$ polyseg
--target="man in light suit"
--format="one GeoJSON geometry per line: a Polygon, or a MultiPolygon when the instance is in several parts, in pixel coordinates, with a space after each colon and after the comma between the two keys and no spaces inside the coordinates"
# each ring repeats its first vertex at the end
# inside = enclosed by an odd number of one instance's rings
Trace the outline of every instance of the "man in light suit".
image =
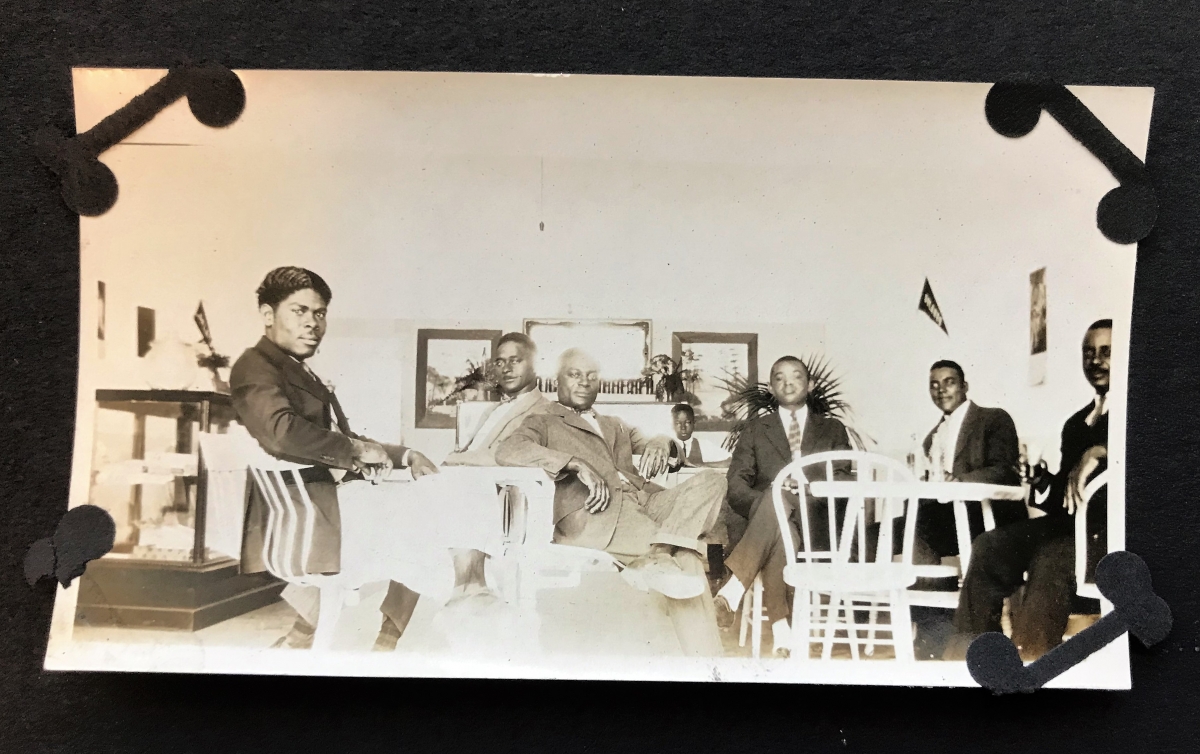
{"type": "MultiPolygon", "coordinates": [[[[516,431],[526,417],[544,411],[549,402],[536,387],[536,345],[528,336],[516,332],[503,335],[497,342],[492,364],[497,387],[502,398],[483,415],[468,437],[460,438],[460,447],[444,459],[443,466],[497,466],[496,451],[502,441],[516,431]]],[[[486,553],[473,549],[455,562],[459,573],[468,575],[472,596],[484,589],[486,553]]],[[[461,595],[468,596],[465,587],[461,595]]]]}
{"type": "MultiPolygon", "coordinates": [[[[282,267],[269,272],[256,293],[264,326],[264,338],[241,355],[232,368],[230,382],[233,406],[242,424],[268,453],[283,460],[311,465],[300,473],[316,512],[310,558],[299,567],[308,574],[332,574],[341,571],[341,518],[338,501],[338,485],[363,477],[376,481],[394,466],[408,467],[416,479],[437,473],[437,467],[421,453],[401,446],[383,445],[352,432],[336,396],[304,362],[315,353],[325,334],[327,310],[332,294],[328,284],[315,272],[297,267],[282,267]]],[[[246,511],[241,566],[246,573],[266,571],[262,556],[268,509],[256,485],[252,485],[246,511]]],[[[394,580],[380,609],[384,618],[376,649],[392,649],[410,619],[418,598],[417,593],[394,580]]],[[[283,595],[299,614],[292,629],[276,646],[311,647],[319,605],[316,588],[289,585],[283,595]]],[[[289,485],[290,503],[300,509],[299,491],[289,485]]],[[[456,573],[458,584],[471,584],[474,574],[456,573]]]]}
{"type": "MultiPolygon", "coordinates": [[[[810,412],[807,404],[810,386],[808,370],[801,360],[793,356],[783,356],[772,365],[769,388],[779,405],[779,410],[753,419],[743,431],[735,448],[728,472],[729,502],[734,511],[750,519],[746,532],[725,561],[732,575],[715,597],[721,626],[729,626],[745,592],[760,572],[763,577],[764,607],[772,623],[777,653],[786,655],[785,640],[790,608],[783,572],[787,559],[770,489],[775,478],[793,458],[827,451],[851,449],[847,430],[837,419],[810,412]]],[[[828,511],[827,506],[808,504],[814,550],[828,549],[828,511]]],[[[799,500],[794,487],[784,498],[789,507],[795,541],[800,541],[797,525],[799,500]]],[[[849,469],[837,466],[834,475],[840,478],[849,469]]],[[[823,469],[813,469],[813,479],[823,478],[823,469]]]]}
{"type": "Polygon", "coordinates": [[[719,655],[722,650],[700,557],[699,539],[713,526],[726,490],[726,481],[716,472],[704,472],[668,491],[646,480],[664,471],[673,452],[671,440],[664,436],[649,439],[617,418],[598,414],[592,408],[599,390],[599,367],[593,359],[575,348],[561,355],[558,372],[558,403],[550,404],[545,411],[528,416],[517,431],[500,443],[496,456],[501,465],[540,467],[556,479],[554,506],[556,543],[605,550],[626,565],[621,574],[633,585],[665,595],[683,650],[692,655],[719,655]],[[633,464],[633,454],[641,453],[640,469],[633,464]]]}
{"type": "Polygon", "coordinates": [[[500,400],[480,421],[469,437],[459,438],[460,448],[445,458],[443,466],[497,466],[496,452],[501,442],[513,433],[527,416],[544,411],[549,403],[536,386],[536,374],[535,365],[537,350],[535,343],[526,335],[514,332],[503,335],[497,342],[493,365],[497,386],[501,396],[500,400]]]}

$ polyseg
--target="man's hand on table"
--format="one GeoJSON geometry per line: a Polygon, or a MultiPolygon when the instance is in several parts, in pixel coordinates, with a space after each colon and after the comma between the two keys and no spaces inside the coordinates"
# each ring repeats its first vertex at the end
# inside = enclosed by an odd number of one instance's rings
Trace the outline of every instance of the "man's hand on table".
{"type": "Polygon", "coordinates": [[[353,439],[354,457],[354,470],[362,474],[364,478],[375,484],[379,483],[393,467],[393,462],[383,447],[375,442],[353,439]]]}
{"type": "Polygon", "coordinates": [[[576,474],[580,482],[588,488],[589,494],[584,503],[584,507],[592,514],[601,512],[608,507],[611,497],[611,492],[607,483],[594,468],[584,461],[573,457],[567,464],[566,469],[576,474]]]}
{"type": "Polygon", "coordinates": [[[429,459],[421,453],[410,449],[409,452],[408,467],[414,479],[418,479],[426,475],[439,473],[438,467],[429,459]]]}

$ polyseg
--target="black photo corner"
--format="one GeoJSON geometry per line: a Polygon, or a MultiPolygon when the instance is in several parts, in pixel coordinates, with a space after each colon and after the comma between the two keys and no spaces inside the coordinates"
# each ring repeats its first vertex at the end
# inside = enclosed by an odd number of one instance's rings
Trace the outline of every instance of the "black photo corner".
{"type": "MultiPolygon", "coordinates": [[[[1200,9],[1119,3],[1058,7],[1029,2],[908,7],[889,3],[850,4],[473,2],[463,4],[394,3],[296,4],[289,8],[236,3],[12,3],[0,14],[0,537],[4,540],[1,751],[1192,751],[1200,696],[1200,483],[1195,464],[1200,399],[1200,9]],[[191,113],[208,128],[226,128],[253,105],[233,72],[241,69],[389,70],[920,80],[994,83],[978,116],[1016,142],[1040,121],[1055,121],[1101,162],[1120,185],[1096,200],[1095,231],[1138,255],[1129,374],[1125,553],[1113,553],[1097,569],[1096,584],[1117,609],[1032,665],[1020,668],[1012,644],[992,633],[976,640],[966,658],[975,678],[994,692],[1029,692],[1112,639],[1130,642],[1132,691],[1037,690],[1032,693],[997,695],[986,690],[590,681],[478,681],[47,672],[42,669],[56,585],[67,584],[114,545],[111,518],[89,505],[67,512],[79,351],[79,215],[100,215],[121,201],[117,178],[97,158],[170,103],[186,97],[191,113]],[[1145,165],[1113,136],[1063,85],[1152,86],[1156,93],[1145,165]],[[170,69],[147,93],[131,92],[129,103],[86,134],[75,135],[71,67],[170,69]]],[[[919,308],[943,331],[948,331],[927,279],[919,308]]]]}

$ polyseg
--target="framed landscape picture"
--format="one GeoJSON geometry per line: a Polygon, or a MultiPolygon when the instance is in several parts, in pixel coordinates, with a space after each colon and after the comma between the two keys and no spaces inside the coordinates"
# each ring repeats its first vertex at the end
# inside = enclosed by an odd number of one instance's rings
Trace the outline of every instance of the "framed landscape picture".
{"type": "Polygon", "coordinates": [[[500,330],[419,329],[417,333],[417,349],[415,389],[415,427],[420,428],[455,428],[456,405],[463,402],[491,400],[490,390],[482,382],[496,342],[502,334],[500,330]]]}
{"type": "Polygon", "coordinates": [[[726,383],[755,384],[758,380],[758,334],[752,333],[675,332],[672,339],[672,356],[684,372],[684,385],[695,413],[697,431],[729,431],[736,422],[736,418],[726,405],[731,395],[726,383]]]}

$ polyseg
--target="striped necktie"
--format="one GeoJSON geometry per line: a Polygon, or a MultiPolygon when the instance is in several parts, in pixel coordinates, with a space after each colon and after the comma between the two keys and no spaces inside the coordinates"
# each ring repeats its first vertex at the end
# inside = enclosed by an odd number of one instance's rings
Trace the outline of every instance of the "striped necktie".
{"type": "Polygon", "coordinates": [[[801,444],[802,438],[800,425],[795,411],[791,411],[791,419],[788,430],[787,437],[790,448],[793,454],[799,454],[801,450],[801,444]]]}

